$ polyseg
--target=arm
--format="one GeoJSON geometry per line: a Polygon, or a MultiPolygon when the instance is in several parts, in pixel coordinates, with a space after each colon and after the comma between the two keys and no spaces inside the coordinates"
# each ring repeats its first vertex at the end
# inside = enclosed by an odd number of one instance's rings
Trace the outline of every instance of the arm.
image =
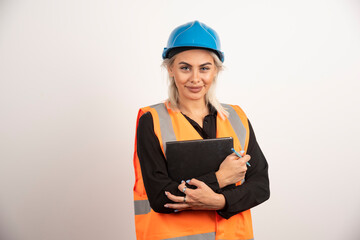
{"type": "Polygon", "coordinates": [[[250,160],[251,167],[247,168],[247,171],[245,177],[245,183],[241,185],[234,188],[225,188],[221,191],[224,196],[226,200],[226,204],[224,209],[218,211],[219,215],[227,219],[236,214],[243,211],[251,208],[267,200],[270,195],[268,173],[268,165],[266,160],[256,140],[256,138],[250,122],[249,123],[250,137],[249,141],[249,145],[248,149],[247,154],[251,156],[251,162],[250,160]]]}
{"type": "MultiPolygon", "coordinates": [[[[165,208],[164,205],[170,201],[165,195],[165,191],[169,192],[177,196],[184,196],[184,193],[178,189],[179,183],[172,181],[168,176],[166,162],[166,160],[161,149],[159,141],[154,132],[153,119],[151,113],[150,112],[143,114],[139,120],[137,132],[137,152],[139,159],[144,184],[151,208],[155,211],[161,213],[171,213],[175,211],[173,209],[165,208]]],[[[215,173],[213,172],[198,178],[215,191],[220,189],[216,179],[215,173]]]]}

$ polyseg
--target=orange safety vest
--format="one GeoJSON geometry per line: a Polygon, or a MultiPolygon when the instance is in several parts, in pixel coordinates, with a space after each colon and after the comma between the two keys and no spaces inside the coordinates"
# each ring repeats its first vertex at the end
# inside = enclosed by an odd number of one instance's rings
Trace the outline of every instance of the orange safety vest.
{"type": "MultiPolygon", "coordinates": [[[[134,200],[136,235],[138,240],[152,240],[167,239],[196,240],[200,239],[205,240],[230,240],[248,240],[253,239],[253,233],[251,215],[250,210],[243,211],[233,216],[229,219],[225,219],[218,215],[216,211],[190,211],[184,211],[170,214],[158,213],[152,210],[149,203],[144,185],[139,161],[137,153],[137,142],[135,137],[134,166],[135,171],[134,200]]],[[[174,141],[202,139],[198,133],[183,115],[178,111],[174,111],[164,103],[160,103],[155,105],[139,109],[137,121],[137,126],[140,118],[145,112],[151,112],[153,118],[154,130],[165,156],[165,143],[169,141],[174,141]]],[[[247,150],[249,138],[249,129],[247,117],[240,107],[233,105],[222,104],[225,109],[229,112],[229,117],[224,119],[217,115],[217,130],[216,134],[217,138],[226,137],[232,137],[234,142],[234,148],[236,151],[247,150]]]]}

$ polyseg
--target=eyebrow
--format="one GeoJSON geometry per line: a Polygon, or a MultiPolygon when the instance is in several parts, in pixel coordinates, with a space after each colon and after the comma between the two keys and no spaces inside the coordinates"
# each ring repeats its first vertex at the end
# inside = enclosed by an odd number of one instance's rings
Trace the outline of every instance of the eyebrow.
{"type": "MultiPolygon", "coordinates": [[[[209,62],[205,62],[207,63],[204,63],[200,65],[201,67],[207,65],[211,65],[213,64],[209,62]]],[[[179,65],[182,64],[188,65],[189,66],[193,66],[191,64],[184,62],[180,62],[179,65]]]]}

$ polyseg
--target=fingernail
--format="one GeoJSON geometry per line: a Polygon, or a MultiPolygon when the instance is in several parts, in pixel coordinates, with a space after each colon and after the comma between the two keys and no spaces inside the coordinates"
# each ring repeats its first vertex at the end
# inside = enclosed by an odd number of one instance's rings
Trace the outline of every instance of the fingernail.
{"type": "Polygon", "coordinates": [[[174,210],[175,213],[179,211],[180,210],[175,209],[177,210],[174,210]]]}
{"type": "Polygon", "coordinates": [[[241,150],[240,153],[242,154],[246,151],[243,150],[241,150]]]}
{"type": "Polygon", "coordinates": [[[163,206],[166,208],[168,208],[168,205],[166,204],[163,206]]]}
{"type": "Polygon", "coordinates": [[[182,180],[181,183],[184,183],[184,180],[182,180]]]}
{"type": "Polygon", "coordinates": [[[168,194],[168,192],[166,190],[165,193],[166,197],[168,194]]]}
{"type": "Polygon", "coordinates": [[[190,180],[186,180],[186,184],[187,182],[189,185],[190,180]]]}

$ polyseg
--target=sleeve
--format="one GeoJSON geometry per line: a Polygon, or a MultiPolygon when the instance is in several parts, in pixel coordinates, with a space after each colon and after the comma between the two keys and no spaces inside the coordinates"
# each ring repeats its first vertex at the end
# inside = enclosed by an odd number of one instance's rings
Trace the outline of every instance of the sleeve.
{"type": "MultiPolygon", "coordinates": [[[[142,177],[143,179],[144,185],[151,207],[155,212],[162,213],[171,213],[175,211],[173,209],[165,208],[164,204],[173,202],[165,196],[165,191],[168,191],[177,196],[185,196],[178,188],[179,183],[173,181],[168,177],[166,160],[157,137],[154,132],[153,118],[150,112],[147,113],[143,114],[139,120],[137,131],[137,152],[140,164],[142,177]]],[[[220,189],[216,178],[215,173],[210,173],[198,178],[203,181],[215,191],[219,191],[220,189]]]]}
{"type": "Polygon", "coordinates": [[[249,145],[248,149],[247,154],[251,156],[251,160],[248,162],[252,165],[248,169],[245,176],[245,182],[241,185],[231,188],[227,187],[223,188],[221,192],[224,196],[226,200],[226,204],[225,208],[217,211],[219,215],[226,219],[227,219],[236,214],[249,209],[256,206],[270,198],[270,194],[268,172],[268,164],[256,140],[256,137],[249,121],[249,128],[250,132],[249,145]]]}

